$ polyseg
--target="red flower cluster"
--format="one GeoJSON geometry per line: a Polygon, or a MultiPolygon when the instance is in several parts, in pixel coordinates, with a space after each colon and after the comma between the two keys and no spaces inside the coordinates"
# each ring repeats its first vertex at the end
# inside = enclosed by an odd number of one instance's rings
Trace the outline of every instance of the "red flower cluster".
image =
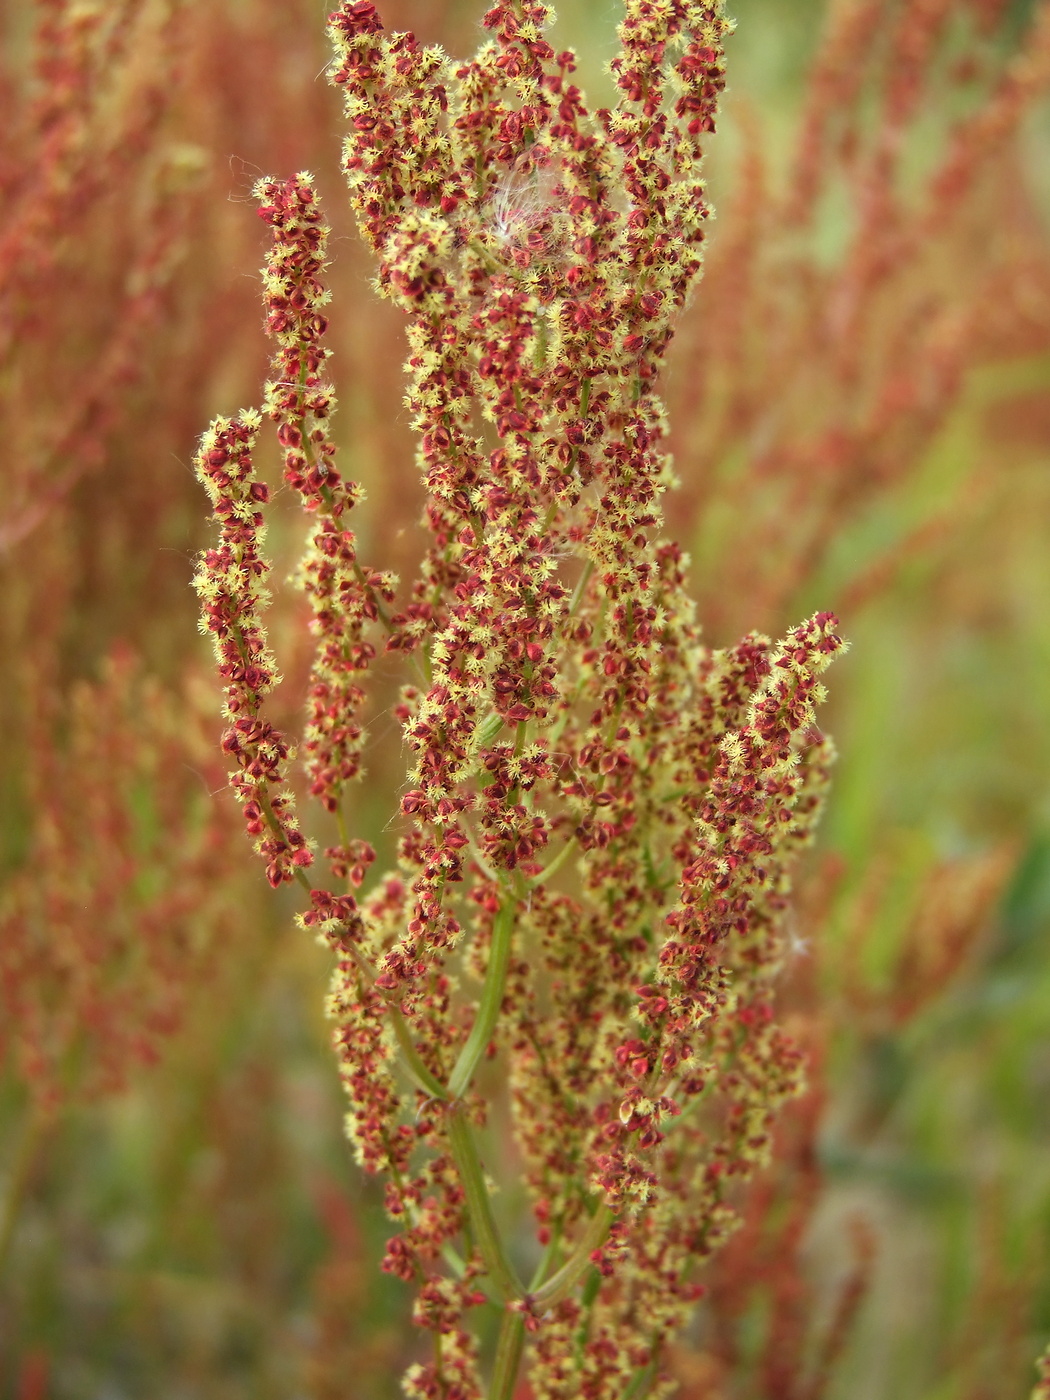
{"type": "MultiPolygon", "coordinates": [[[[341,826],[331,859],[337,879],[361,884],[372,854],[342,830],[344,785],[359,773],[361,680],[379,646],[417,669],[395,711],[412,754],[398,867],[362,900],[315,889],[305,918],[340,954],[330,1006],[351,1109],[348,1128],[365,1168],[389,1173],[387,1207],[405,1231],[390,1243],[383,1267],[420,1287],[415,1321],[435,1334],[437,1359],[408,1373],[408,1395],[465,1399],[481,1394],[465,1311],[480,1302],[479,1279],[504,1312],[489,1394],[511,1397],[526,1328],[532,1335],[531,1386],[544,1397],[615,1397],[662,1368],[662,1348],[699,1294],[693,1271],[730,1228],[729,1185],[764,1159],[775,1107],[800,1084],[800,1055],[775,1023],[771,1002],[793,859],[813,831],[830,753],[813,722],[821,672],[842,645],[826,613],[797,628],[777,647],[757,635],[717,653],[699,641],[678,548],[660,540],[662,494],[671,480],[656,382],[677,315],[700,268],[707,210],[698,173],[701,139],[714,128],[727,23],[718,0],[628,0],[614,70],[621,99],[592,117],[571,77],[574,60],[542,37],[550,12],[532,0],[494,6],[484,18],[490,40],[463,66],[406,34],[384,34],[373,4],[358,0],[330,18],[349,124],[344,163],[359,224],[379,259],[379,288],[406,314],[408,402],[419,437],[430,544],[418,579],[399,597],[392,579],[360,568],[345,517],[359,495],[335,471],[321,310],[325,231],[308,177],[258,187],[275,240],[264,278],[270,331],[280,346],[266,403],[285,451],[285,475],[309,511],[311,539],[302,573],[318,642],[305,743],[312,791],[341,826]],[[500,1231],[477,1149],[487,1105],[471,1088],[479,1064],[499,1050],[545,1259],[526,1289],[500,1231]],[[463,974],[482,983],[476,999],[459,990],[463,974]]],[[[310,860],[284,797],[286,746],[262,726],[258,705],[274,673],[257,629],[259,493],[247,455],[257,415],[213,427],[198,460],[224,531],[223,550],[204,557],[199,585],[225,677],[238,791],[271,827],[262,843],[274,879],[286,878],[310,860]]]]}
{"type": "Polygon", "coordinates": [[[213,635],[220,675],[225,683],[227,729],[222,738],[222,748],[238,765],[230,781],[243,807],[247,829],[266,862],[267,878],[275,888],[313,860],[294,815],[294,800],[285,785],[289,754],[288,742],[260,713],[262,702],[279,678],[258,614],[269,598],[262,582],[270,568],[259,551],[265,528],[260,507],[270,499],[267,486],[255,476],[252,453],[260,419],[255,411],[245,411],[235,421],[217,420],[205,434],[196,462],[198,473],[210,493],[215,517],[221,524],[221,545],[204,554],[194,582],[202,603],[202,628],[213,635]]]}
{"type": "MultiPolygon", "coordinates": [[[[328,321],[322,310],[330,297],[320,282],[329,238],[308,175],[286,182],[260,180],[255,192],[261,203],[260,214],[274,229],[271,259],[263,271],[268,331],[278,342],[271,382],[267,384],[265,409],[278,427],[278,439],[284,451],[284,480],[299,493],[314,522],[299,580],[312,606],[312,627],[318,641],[309,694],[309,714],[304,740],[311,792],[329,813],[339,813],[344,787],[359,776],[362,729],[356,717],[364,697],[358,681],[374,658],[376,645],[365,637],[366,628],[382,616],[393,595],[391,577],[362,571],[346,517],[361,497],[359,488],[339,475],[328,424],[336,399],[322,372],[330,352],[322,342],[328,321]]],[[[339,844],[325,849],[336,876],[359,886],[374,855],[366,842],[349,842],[340,823],[339,844]]]]}

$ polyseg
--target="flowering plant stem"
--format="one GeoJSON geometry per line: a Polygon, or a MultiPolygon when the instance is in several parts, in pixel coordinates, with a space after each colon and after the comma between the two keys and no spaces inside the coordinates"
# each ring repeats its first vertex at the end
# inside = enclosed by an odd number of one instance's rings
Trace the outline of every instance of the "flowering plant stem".
{"type": "Polygon", "coordinates": [[[465,1117],[462,1104],[454,1103],[449,1108],[447,1118],[449,1139],[464,1192],[473,1236],[491,1281],[500,1298],[505,1302],[521,1298],[524,1290],[506,1255],[492,1211],[491,1201],[471,1128],[465,1117]]]}
{"type": "MultiPolygon", "coordinates": [[[[388,1014],[402,1057],[402,1070],[414,1085],[428,1096],[441,1100],[447,1100],[452,1092],[439,1082],[421,1058],[399,1006],[391,1000],[388,1004],[388,1014]]],[[[366,978],[372,983],[375,979],[374,971],[356,955],[355,961],[366,978]]],[[[307,893],[311,892],[310,882],[304,873],[300,871],[295,876],[307,893]]],[[[276,825],[264,802],[270,828],[276,830],[276,825]]]]}
{"type": "Polygon", "coordinates": [[[571,1294],[586,1271],[593,1263],[592,1257],[601,1247],[605,1241],[615,1217],[613,1211],[603,1202],[595,1211],[569,1259],[548,1281],[537,1288],[530,1297],[536,1308],[546,1309],[555,1307],[571,1294]]]}
{"type": "Polygon", "coordinates": [[[264,699],[278,677],[261,622],[268,566],[260,550],[270,489],[254,473],[255,410],[212,424],[196,460],[220,526],[220,545],[203,556],[196,581],[224,680],[233,784],[273,885],[298,880],[310,902],[300,921],[331,947],[336,960],[329,1005],[359,1163],[387,1177],[387,1208],[401,1231],[389,1240],[382,1268],[417,1288],[413,1320],[435,1334],[434,1360],[405,1374],[408,1400],[511,1400],[529,1336],[529,1384],[548,1400],[621,1400],[625,1384],[660,1385],[661,1346],[686,1320],[698,1292],[692,1273],[729,1232],[726,1182],[744,1179],[769,1155],[774,1112],[800,1086],[800,1053],[773,1019],[773,988],[785,933],[792,861],[814,831],[832,752],[815,724],[821,673],[843,644],[826,612],[792,629],[778,646],[754,633],[721,652],[700,642],[678,547],[661,538],[660,496],[671,479],[657,379],[676,319],[699,272],[708,211],[697,167],[724,81],[722,0],[625,0],[615,111],[587,112],[569,53],[556,54],[542,35],[552,16],[538,0],[495,4],[483,20],[492,37],[465,66],[403,34],[385,34],[372,0],[345,0],[329,21],[350,127],[344,162],[360,227],[379,258],[379,288],[406,313],[408,403],[418,432],[430,544],[410,588],[360,562],[348,519],[362,492],[337,471],[325,342],[325,227],[309,175],[257,187],[274,244],[263,275],[270,331],[278,346],[265,404],[284,452],[284,482],[301,496],[311,526],[298,578],[310,602],[316,646],[302,746],[309,788],[336,830],[324,874],[296,816],[289,741],[266,720],[264,699]],[[372,880],[373,848],[347,834],[349,786],[360,777],[369,671],[380,650],[406,668],[394,712],[412,756],[395,870],[372,880]],[[491,1049],[485,1092],[506,1093],[544,1264],[526,1290],[498,1228],[474,1132],[487,1110],[473,1082],[491,1049]],[[505,1311],[487,1388],[468,1315],[489,1296],[505,1311]]]}
{"type": "Polygon", "coordinates": [[[508,1309],[503,1313],[494,1361],[489,1400],[512,1400],[523,1353],[525,1333],[525,1321],[522,1313],[508,1309]]]}
{"type": "Polygon", "coordinates": [[[503,1002],[519,897],[508,892],[504,896],[493,925],[492,939],[483,990],[475,1021],[449,1079],[446,1096],[457,1101],[467,1092],[477,1067],[491,1042],[503,1002]]]}

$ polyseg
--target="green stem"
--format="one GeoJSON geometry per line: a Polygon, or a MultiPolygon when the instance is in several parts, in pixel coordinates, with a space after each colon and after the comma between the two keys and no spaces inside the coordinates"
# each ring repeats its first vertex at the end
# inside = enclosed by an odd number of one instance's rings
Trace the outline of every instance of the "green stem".
{"type": "MultiPolygon", "coordinates": [[[[274,836],[282,843],[285,838],[285,833],[274,812],[267,792],[260,787],[257,791],[257,797],[266,822],[274,836]]],[[[300,885],[308,894],[312,894],[313,886],[303,866],[293,866],[293,875],[300,885]]]]}
{"type": "Polygon", "coordinates": [[[403,1067],[409,1078],[424,1092],[436,1099],[443,1100],[447,1097],[445,1088],[426,1066],[416,1048],[400,1008],[392,1003],[388,1003],[389,1014],[395,1035],[404,1058],[403,1067]]]}
{"type": "Polygon", "coordinates": [[[560,1225],[553,1233],[541,1259],[529,1284],[529,1292],[534,1293],[536,1288],[540,1286],[557,1251],[560,1243],[560,1225]]]}
{"type": "Polygon", "coordinates": [[[558,854],[536,875],[528,881],[528,888],[535,888],[543,885],[551,878],[577,848],[577,841],[574,835],[566,843],[558,854]]]}
{"type": "Polygon", "coordinates": [[[484,987],[476,1018],[451,1074],[444,1096],[454,1100],[461,1098],[468,1089],[474,1074],[492,1038],[503,1000],[507,970],[509,965],[516,906],[516,900],[508,894],[501,905],[493,924],[492,939],[484,987]]]}
{"type": "Polygon", "coordinates": [[[599,1294],[602,1281],[601,1276],[595,1268],[589,1276],[583,1288],[581,1297],[582,1315],[580,1324],[574,1336],[573,1351],[573,1364],[577,1372],[582,1370],[585,1350],[590,1332],[595,1302],[599,1294]]]}
{"type": "Polygon", "coordinates": [[[623,1396],[623,1400],[641,1400],[647,1395],[656,1376],[658,1367],[655,1357],[650,1363],[635,1374],[623,1396]]]}
{"type": "Polygon", "coordinates": [[[497,713],[493,713],[478,727],[478,747],[487,747],[506,725],[502,716],[497,713]]]}
{"type": "Polygon", "coordinates": [[[604,1243],[614,1218],[612,1210],[604,1202],[595,1213],[569,1259],[549,1280],[531,1295],[532,1301],[536,1308],[542,1310],[553,1307],[569,1296],[579,1280],[591,1264],[591,1254],[604,1243]]]}
{"type": "Polygon", "coordinates": [[[595,567],[593,559],[588,559],[575,588],[570,603],[568,617],[574,616],[578,608],[595,567]]]}
{"type": "MultiPolygon", "coordinates": [[[[424,1063],[413,1041],[411,1034],[399,1005],[384,993],[384,997],[395,1035],[404,1057],[403,1069],[416,1086],[431,1097],[443,1101],[447,1096],[445,1088],[424,1063]]],[[[370,985],[374,986],[377,974],[356,946],[349,944],[344,950],[354,963],[359,973],[370,985]]]]}
{"type": "Polygon", "coordinates": [[[451,1105],[447,1117],[449,1139],[465,1195],[467,1211],[478,1249],[493,1284],[503,1302],[522,1297],[524,1291],[505,1253],[491,1208],[491,1203],[470,1125],[466,1119],[461,1105],[451,1105]]]}
{"type": "Polygon", "coordinates": [[[504,1313],[497,1345],[489,1400],[512,1400],[523,1350],[525,1328],[523,1314],[508,1309],[504,1313]]]}

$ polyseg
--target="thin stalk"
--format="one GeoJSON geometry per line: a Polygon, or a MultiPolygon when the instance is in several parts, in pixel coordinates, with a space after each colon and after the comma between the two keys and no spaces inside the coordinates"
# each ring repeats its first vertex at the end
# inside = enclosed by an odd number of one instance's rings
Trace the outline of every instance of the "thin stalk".
{"type": "MultiPolygon", "coordinates": [[[[283,842],[285,834],[273,810],[268,794],[264,791],[260,790],[257,795],[260,806],[267,824],[273,834],[278,840],[283,842]]],[[[312,894],[313,886],[303,867],[298,865],[293,867],[293,875],[300,885],[308,894],[312,894]]]]}
{"type": "MultiPolygon", "coordinates": [[[[445,1088],[424,1063],[412,1039],[411,1034],[399,1005],[383,993],[395,1035],[404,1058],[402,1068],[416,1086],[431,1097],[442,1100],[448,1097],[445,1088]]],[[[361,976],[374,986],[377,975],[357,947],[350,945],[344,949],[356,966],[361,976]]]]}
{"type": "Polygon", "coordinates": [[[579,1280],[591,1263],[590,1255],[604,1243],[614,1218],[612,1210],[604,1202],[595,1213],[570,1258],[551,1278],[531,1295],[533,1304],[539,1309],[547,1309],[555,1306],[569,1296],[579,1280]]]}
{"type": "Polygon", "coordinates": [[[512,1400],[523,1350],[525,1328],[523,1314],[508,1309],[504,1312],[496,1350],[489,1400],[512,1400]]]}
{"type": "Polygon", "coordinates": [[[579,1372],[583,1365],[585,1348],[588,1340],[593,1314],[594,1304],[600,1291],[602,1279],[596,1268],[588,1278],[583,1288],[581,1297],[582,1319],[574,1337],[573,1348],[573,1361],[575,1370],[579,1372]]]}
{"type": "Polygon", "coordinates": [[[493,924],[492,940],[484,987],[475,1022],[458,1058],[442,1096],[455,1100],[461,1098],[469,1087],[477,1067],[485,1053],[496,1025],[503,1000],[507,971],[509,964],[516,907],[516,900],[508,894],[504,898],[493,924]]]}
{"type": "Polygon", "coordinates": [[[647,1365],[635,1374],[623,1395],[623,1400],[643,1400],[648,1393],[657,1374],[658,1366],[655,1356],[647,1365]]]}
{"type": "MultiPolygon", "coordinates": [[[[450,1242],[446,1241],[441,1245],[441,1254],[454,1276],[460,1280],[465,1276],[467,1269],[466,1261],[450,1242]]],[[[384,1132],[382,1136],[383,1144],[387,1151],[391,1176],[398,1190],[404,1199],[405,1185],[403,1177],[394,1160],[388,1134],[384,1132]]],[[[408,1202],[408,1214],[413,1223],[418,1223],[418,1212],[408,1202]]]]}
{"type": "Polygon", "coordinates": [[[466,1198],[466,1205],[476,1244],[493,1285],[504,1302],[521,1298],[524,1291],[506,1255],[492,1211],[488,1189],[485,1182],[472,1131],[460,1105],[452,1105],[448,1113],[447,1120],[450,1143],[466,1198]]]}
{"type": "Polygon", "coordinates": [[[334,814],[338,832],[340,846],[346,849],[349,845],[349,834],[347,829],[345,816],[341,808],[337,808],[334,814]]]}
{"type": "Polygon", "coordinates": [[[498,877],[488,864],[479,848],[474,834],[468,823],[464,823],[465,829],[468,840],[468,848],[472,858],[484,877],[494,883],[498,883],[498,877]]]}
{"type": "Polygon", "coordinates": [[[570,617],[574,616],[578,608],[595,567],[593,559],[588,559],[574,590],[570,603],[569,612],[570,617]]]}
{"type": "Polygon", "coordinates": [[[445,1088],[426,1066],[413,1043],[411,1035],[400,1008],[394,1004],[388,1003],[389,1014],[395,1035],[404,1058],[403,1067],[406,1073],[416,1086],[433,1098],[444,1100],[447,1096],[445,1088]]]}
{"type": "Polygon", "coordinates": [[[493,713],[480,725],[477,734],[478,747],[487,747],[506,725],[502,716],[497,713],[493,713]]]}
{"type": "Polygon", "coordinates": [[[533,1276],[529,1284],[529,1293],[534,1293],[535,1289],[540,1286],[554,1257],[560,1243],[560,1225],[553,1233],[533,1276]]]}
{"type": "Polygon", "coordinates": [[[543,885],[551,878],[577,848],[577,840],[574,835],[565,844],[561,850],[539,873],[528,880],[528,887],[532,889],[543,885]]]}
{"type": "Polygon", "coordinates": [[[441,1247],[441,1255],[456,1278],[461,1279],[465,1276],[467,1267],[466,1262],[460,1253],[450,1243],[446,1242],[441,1247]]]}

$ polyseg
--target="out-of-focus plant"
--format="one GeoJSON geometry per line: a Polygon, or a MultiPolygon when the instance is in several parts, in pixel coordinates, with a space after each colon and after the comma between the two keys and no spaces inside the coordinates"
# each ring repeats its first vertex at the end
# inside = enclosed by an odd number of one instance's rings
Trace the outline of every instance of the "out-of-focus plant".
{"type": "Polygon", "coordinates": [[[0,248],[0,365],[10,454],[0,526],[0,543],[6,550],[45,523],[77,480],[101,462],[124,399],[138,378],[147,339],[159,320],[191,202],[182,197],[186,173],[179,170],[179,150],[159,139],[165,122],[167,88],[177,81],[186,7],[176,2],[121,0],[105,7],[54,2],[41,5],[31,43],[33,62],[29,86],[12,61],[5,75],[5,130],[0,186],[5,212],[0,248]],[[38,401],[43,384],[51,389],[50,411],[46,415],[12,410],[38,401]],[[102,265],[84,255],[104,226],[108,244],[102,265]]]}
{"type": "MultiPolygon", "coordinates": [[[[157,1075],[168,1051],[191,1073],[182,1028],[200,1029],[207,998],[224,987],[230,1024],[260,965],[248,941],[266,942],[250,892],[238,887],[235,809],[227,800],[195,683],[201,664],[184,641],[188,607],[186,547],[196,543],[185,504],[196,483],[175,455],[190,437],[180,415],[199,421],[229,347],[211,337],[233,298],[210,269],[188,299],[173,292],[202,241],[222,226],[222,200],[209,196],[208,151],[196,142],[222,105],[205,90],[188,115],[187,91],[199,83],[204,15],[180,0],[123,0],[109,6],[52,0],[0,13],[0,199],[0,409],[7,452],[0,516],[1,636],[3,651],[0,859],[0,1232],[0,1386],[40,1395],[62,1379],[61,1313],[69,1304],[73,1333],[91,1334],[70,1281],[110,1252],[84,1236],[70,1192],[48,1197],[72,1160],[84,1188],[97,1183],[95,1139],[108,1115],[119,1114],[144,1071],[157,1075]]],[[[90,1291],[115,1309],[123,1284],[105,1269],[90,1291]]],[[[169,1097],[164,1121],[180,1120],[169,1097]]]]}
{"type": "MultiPolygon", "coordinates": [[[[124,1088],[131,1066],[155,1061],[158,1039],[175,1030],[191,983],[206,974],[219,939],[230,936],[234,926],[226,881],[228,823],[216,823],[211,792],[217,774],[199,730],[194,745],[187,725],[188,697],[171,697],[139,673],[132,656],[116,654],[97,683],[82,682],[73,689],[64,716],[69,728],[59,747],[47,743],[47,732],[57,724],[53,705],[40,702],[38,714],[44,734],[33,734],[30,800],[33,819],[23,862],[7,883],[0,906],[0,1048],[29,1087],[35,1107],[24,1153],[52,1115],[70,1095],[80,1100],[124,1088]],[[76,773],[75,801],[70,796],[70,773],[76,773]]],[[[2,1241],[6,1245],[18,1192],[12,1190],[2,1241]]]]}
{"type": "Polygon", "coordinates": [[[775,646],[755,633],[721,653],[699,643],[677,548],[659,539],[666,466],[657,373],[699,262],[707,210],[698,173],[702,139],[714,129],[727,25],[719,5],[627,3],[614,70],[619,102],[591,119],[570,76],[575,60],[546,43],[547,8],[529,3],[495,6],[483,20],[492,38],[463,66],[405,34],[384,35],[373,5],[347,2],[330,20],[350,128],[344,161],[359,222],[380,261],[379,287],[408,317],[408,401],[418,433],[431,543],[419,578],[399,600],[393,578],[361,565],[348,519],[360,491],[336,470],[322,276],[328,235],[308,176],[257,187],[275,242],[264,276],[269,331],[279,343],[265,405],[284,450],[284,476],[314,521],[300,575],[317,641],[303,745],[311,790],[336,826],[322,884],[289,787],[291,746],[263,708],[278,675],[262,624],[269,567],[261,549],[269,491],[253,465],[259,413],[213,422],[196,460],[222,532],[195,580],[225,685],[231,779],[273,886],[299,879],[312,905],[302,919],[340,954],[331,1004],[358,1162],[387,1176],[387,1210],[404,1228],[388,1244],[383,1267],[417,1287],[414,1321],[433,1336],[434,1358],[407,1371],[410,1396],[480,1396],[477,1345],[465,1313],[491,1298],[502,1315],[487,1395],[511,1400],[529,1331],[531,1389],[546,1396],[649,1394],[665,1389],[665,1350],[699,1293],[694,1269],[719,1247],[733,1219],[728,1189],[766,1159],[774,1110],[798,1090],[798,1051],[773,1018],[772,985],[782,952],[791,868],[819,813],[830,750],[814,724],[820,674],[842,645],[829,614],[818,614],[775,646]],[[413,757],[397,866],[359,901],[374,853],[344,825],[348,786],[359,777],[367,676],[380,646],[409,670],[395,713],[413,757]],[[499,1055],[541,1250],[528,1283],[492,1203],[477,1137],[499,1092],[474,1085],[492,1052],[499,1055]],[[456,994],[464,975],[482,983],[477,996],[456,994]]]}
{"type": "MultiPolygon", "coordinates": [[[[974,371],[1050,348],[1045,230],[1018,169],[1018,136],[1050,86],[1050,8],[1035,5],[1019,48],[1009,48],[1017,10],[994,0],[849,1],[829,8],[792,142],[772,142],[764,114],[744,98],[739,109],[739,157],[731,191],[721,202],[700,314],[688,323],[671,405],[677,468],[684,486],[671,506],[678,529],[695,531],[701,608],[714,634],[733,633],[742,616],[771,627],[839,560],[847,530],[922,473],[953,413],[974,389],[974,371]]],[[[987,494],[987,481],[956,484],[956,496],[900,526],[879,551],[856,549],[837,599],[840,608],[857,606],[906,562],[964,523],[987,494]]]]}
{"type": "MultiPolygon", "coordinates": [[[[158,1040],[173,1031],[188,987],[204,973],[223,928],[221,910],[230,893],[219,876],[229,820],[212,800],[215,765],[194,734],[194,699],[184,684],[171,691],[149,676],[133,648],[74,629],[71,613],[90,567],[80,550],[80,521],[69,501],[79,482],[98,467],[125,425],[149,337],[158,331],[191,204],[177,148],[162,141],[168,85],[177,80],[184,7],[164,4],[94,6],[40,5],[32,35],[6,53],[4,133],[0,165],[5,217],[0,243],[0,398],[8,450],[0,539],[4,562],[3,642],[7,661],[1,712],[8,741],[4,777],[3,892],[0,896],[0,1042],[6,1067],[27,1085],[32,1106],[11,1168],[0,1237],[4,1255],[41,1133],[62,1105],[125,1085],[130,1066],[155,1059],[158,1040]],[[14,60],[29,47],[36,56],[27,81],[14,60]]],[[[135,515],[134,496],[121,505],[135,515]]]]}

